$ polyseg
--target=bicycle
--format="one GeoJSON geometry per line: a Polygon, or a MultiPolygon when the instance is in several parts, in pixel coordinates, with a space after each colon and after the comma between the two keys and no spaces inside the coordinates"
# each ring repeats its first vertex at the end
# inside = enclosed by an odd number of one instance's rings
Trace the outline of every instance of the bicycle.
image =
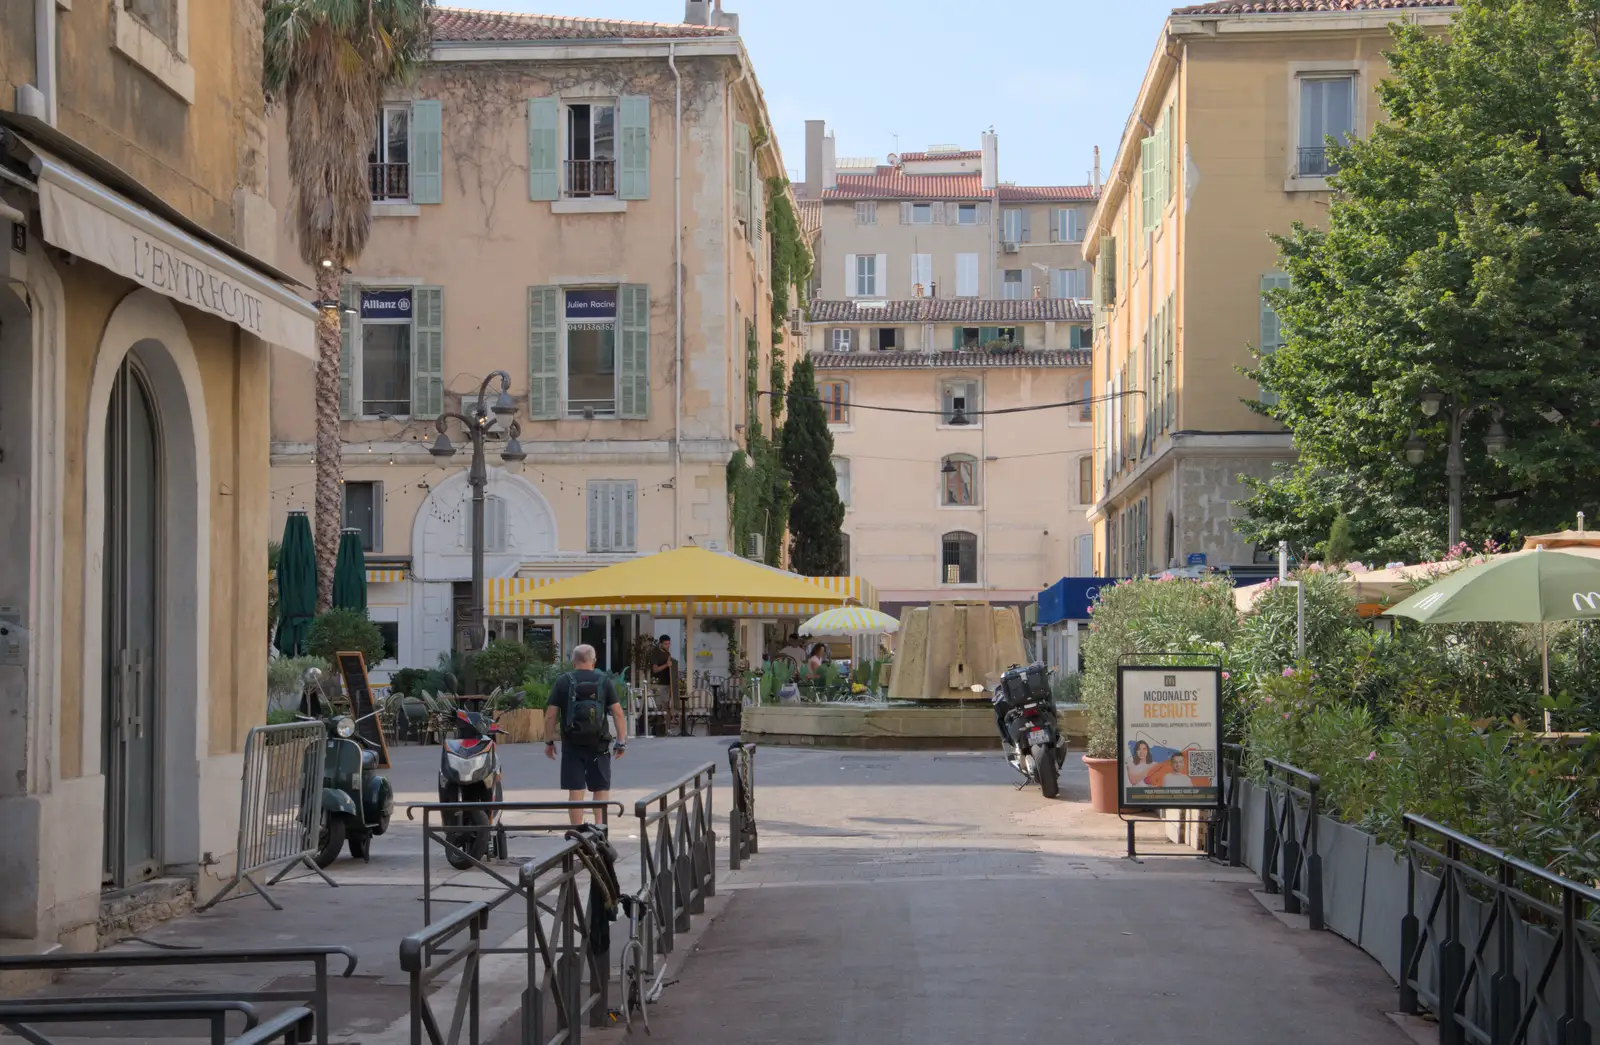
{"type": "Polygon", "coordinates": [[[647,982],[649,961],[641,930],[648,922],[652,905],[646,893],[636,895],[624,895],[618,898],[629,923],[628,941],[623,945],[619,958],[621,991],[623,1007],[621,1017],[626,1027],[631,1030],[632,1015],[636,1007],[647,1034],[651,1033],[649,1028],[647,1006],[653,999],[653,987],[647,982]]]}

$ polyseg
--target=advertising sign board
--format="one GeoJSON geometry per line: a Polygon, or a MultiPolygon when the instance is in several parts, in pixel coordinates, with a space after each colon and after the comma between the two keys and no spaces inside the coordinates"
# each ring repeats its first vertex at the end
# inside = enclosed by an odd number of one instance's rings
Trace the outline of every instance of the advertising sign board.
{"type": "Polygon", "coordinates": [[[1118,668],[1117,717],[1120,804],[1127,809],[1215,808],[1224,802],[1219,766],[1222,737],[1220,698],[1222,673],[1219,667],[1192,667],[1123,665],[1118,668]]]}

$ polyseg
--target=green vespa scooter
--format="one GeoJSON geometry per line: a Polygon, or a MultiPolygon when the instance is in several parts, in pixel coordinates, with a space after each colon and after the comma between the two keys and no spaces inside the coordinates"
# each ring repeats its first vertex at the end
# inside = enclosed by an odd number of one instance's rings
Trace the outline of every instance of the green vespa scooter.
{"type": "Polygon", "coordinates": [[[322,799],[323,818],[317,850],[313,857],[318,867],[326,868],[334,862],[347,842],[351,857],[369,861],[372,838],[386,832],[395,806],[391,784],[377,772],[378,752],[376,746],[358,734],[354,718],[336,713],[321,687],[321,670],[312,667],[305,674],[300,720],[325,722],[328,736],[325,754],[322,799]]]}

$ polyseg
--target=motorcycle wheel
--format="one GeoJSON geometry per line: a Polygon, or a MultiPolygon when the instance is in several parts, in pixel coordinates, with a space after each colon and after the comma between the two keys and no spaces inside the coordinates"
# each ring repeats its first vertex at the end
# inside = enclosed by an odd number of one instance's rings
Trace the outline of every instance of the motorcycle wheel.
{"type": "Polygon", "coordinates": [[[346,825],[343,817],[325,813],[319,838],[318,849],[313,859],[319,868],[325,868],[331,865],[338,857],[345,845],[346,837],[346,825]]]}
{"type": "Polygon", "coordinates": [[[1053,799],[1059,796],[1058,764],[1053,750],[1043,745],[1034,746],[1032,754],[1035,772],[1039,781],[1044,797],[1053,799]]]}
{"type": "Polygon", "coordinates": [[[469,810],[463,813],[463,827],[472,829],[451,832],[446,835],[447,841],[455,848],[447,849],[447,858],[452,868],[464,870],[472,867],[474,858],[480,861],[487,855],[490,839],[488,814],[482,810],[469,810]]]}
{"type": "Polygon", "coordinates": [[[372,836],[369,832],[358,836],[353,834],[348,837],[348,846],[351,858],[370,862],[370,853],[372,836]]]}

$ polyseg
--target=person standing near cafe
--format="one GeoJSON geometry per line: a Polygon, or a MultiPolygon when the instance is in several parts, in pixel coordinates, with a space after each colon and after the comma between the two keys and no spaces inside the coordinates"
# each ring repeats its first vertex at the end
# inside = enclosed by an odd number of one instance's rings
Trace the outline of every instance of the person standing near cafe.
{"type": "MultiPolygon", "coordinates": [[[[573,670],[555,681],[545,714],[546,757],[557,759],[556,736],[560,737],[560,785],[572,802],[583,802],[587,792],[599,803],[609,798],[613,754],[618,760],[625,755],[626,720],[612,680],[595,670],[596,650],[585,643],[573,648],[573,670]],[[608,716],[613,729],[607,727],[608,716]]],[[[575,825],[583,823],[583,809],[569,809],[569,820],[575,825]]],[[[602,823],[606,818],[602,810],[596,819],[602,823]]]]}

